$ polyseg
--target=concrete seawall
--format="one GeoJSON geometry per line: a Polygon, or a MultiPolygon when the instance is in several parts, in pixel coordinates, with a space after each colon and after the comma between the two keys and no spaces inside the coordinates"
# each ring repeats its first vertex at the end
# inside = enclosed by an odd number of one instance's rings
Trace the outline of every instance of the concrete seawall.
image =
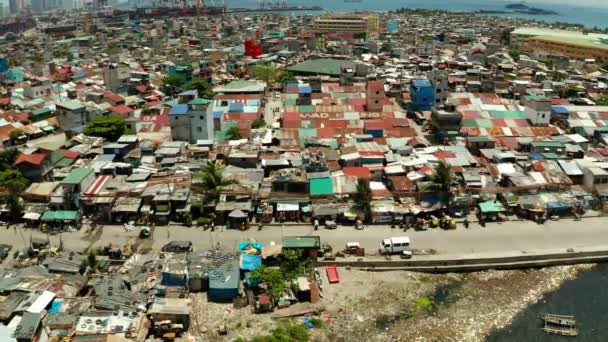
{"type": "Polygon", "coordinates": [[[537,268],[552,266],[608,262],[608,246],[596,247],[580,248],[576,250],[554,250],[495,253],[452,255],[433,255],[415,256],[411,259],[407,260],[400,259],[399,256],[392,256],[391,260],[376,258],[347,258],[330,261],[321,260],[317,262],[318,266],[332,265],[356,267],[371,271],[405,270],[410,271],[434,273],[463,272],[471,272],[495,269],[514,269],[537,268]]]}

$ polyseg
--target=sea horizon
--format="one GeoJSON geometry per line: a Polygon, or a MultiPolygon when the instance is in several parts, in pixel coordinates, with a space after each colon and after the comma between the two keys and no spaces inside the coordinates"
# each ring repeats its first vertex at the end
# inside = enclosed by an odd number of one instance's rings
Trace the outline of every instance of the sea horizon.
{"type": "MultiPolygon", "coordinates": [[[[290,6],[321,6],[324,12],[335,12],[339,13],[352,12],[384,12],[404,8],[436,9],[441,10],[471,12],[481,10],[505,10],[505,5],[519,1],[489,0],[482,2],[471,0],[455,0],[447,2],[443,0],[428,0],[423,3],[413,0],[363,0],[359,2],[346,2],[342,0],[327,1],[315,0],[291,0],[286,2],[290,6]]],[[[555,11],[558,15],[530,15],[518,13],[501,14],[497,16],[533,20],[537,20],[549,22],[564,22],[581,24],[589,28],[595,27],[602,28],[608,27],[608,7],[586,6],[571,4],[531,1],[525,1],[528,6],[555,11]]],[[[230,8],[239,7],[249,7],[254,8],[259,6],[256,0],[226,0],[226,6],[230,8]]]]}

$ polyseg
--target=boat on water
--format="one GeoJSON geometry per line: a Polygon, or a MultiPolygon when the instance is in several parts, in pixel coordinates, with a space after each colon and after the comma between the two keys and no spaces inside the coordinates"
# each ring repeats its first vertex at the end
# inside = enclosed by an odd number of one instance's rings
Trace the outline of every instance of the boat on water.
{"type": "Polygon", "coordinates": [[[555,334],[565,336],[577,336],[578,332],[577,323],[575,317],[570,315],[561,315],[545,313],[539,317],[545,322],[543,329],[546,333],[555,334]]]}
{"type": "Polygon", "coordinates": [[[552,324],[564,326],[576,326],[576,320],[574,316],[568,315],[561,315],[545,313],[541,317],[544,321],[552,324]]]}

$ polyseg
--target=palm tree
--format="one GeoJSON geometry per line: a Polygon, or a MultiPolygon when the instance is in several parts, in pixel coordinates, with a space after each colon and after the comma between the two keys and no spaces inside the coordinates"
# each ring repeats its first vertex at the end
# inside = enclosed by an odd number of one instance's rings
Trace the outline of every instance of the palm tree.
{"type": "Polygon", "coordinates": [[[221,188],[238,183],[234,180],[225,178],[223,175],[223,166],[216,162],[208,161],[202,168],[197,178],[201,179],[200,180],[200,185],[203,190],[215,198],[221,188]]]}
{"type": "Polygon", "coordinates": [[[365,220],[367,223],[371,215],[372,208],[371,204],[372,198],[372,194],[369,183],[368,179],[359,179],[357,185],[357,191],[354,197],[355,204],[355,208],[364,214],[365,220]]]}
{"type": "Polygon", "coordinates": [[[266,84],[266,91],[273,86],[275,81],[280,78],[283,72],[276,67],[270,64],[263,65],[259,65],[254,69],[255,77],[260,80],[264,81],[266,84]]]}
{"type": "Polygon", "coordinates": [[[450,165],[444,161],[442,159],[437,165],[434,170],[434,172],[429,178],[431,182],[426,188],[426,190],[441,192],[450,192],[451,185],[453,177],[452,171],[450,165]]]}

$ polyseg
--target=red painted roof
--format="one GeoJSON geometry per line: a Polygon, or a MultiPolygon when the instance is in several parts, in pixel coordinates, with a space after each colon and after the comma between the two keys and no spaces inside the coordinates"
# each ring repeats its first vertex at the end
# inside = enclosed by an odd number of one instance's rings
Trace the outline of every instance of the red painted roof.
{"type": "Polygon", "coordinates": [[[47,155],[45,154],[40,153],[36,153],[34,154],[23,154],[19,155],[19,156],[15,162],[16,165],[23,164],[21,163],[26,163],[34,165],[41,165],[47,157],[47,155]]]}
{"type": "Polygon", "coordinates": [[[126,116],[130,113],[134,111],[134,109],[130,107],[123,105],[119,105],[121,106],[115,106],[111,108],[111,111],[116,114],[124,116],[126,116]]]}
{"type": "Polygon", "coordinates": [[[138,85],[140,86],[136,86],[135,88],[138,92],[143,93],[147,90],[147,87],[144,85],[138,85]]]}
{"type": "Polygon", "coordinates": [[[258,118],[258,114],[256,113],[224,113],[223,116],[223,121],[241,121],[245,120],[252,121],[258,118]]]}
{"type": "Polygon", "coordinates": [[[440,159],[453,158],[457,157],[456,156],[455,154],[450,152],[440,150],[433,153],[434,156],[440,159]]]}
{"type": "Polygon", "coordinates": [[[384,91],[384,86],[382,82],[378,81],[372,81],[368,82],[368,89],[375,91],[384,91]]]}
{"type": "Polygon", "coordinates": [[[285,121],[299,121],[300,119],[299,113],[295,112],[285,112],[282,114],[284,122],[285,121]]]}
{"type": "Polygon", "coordinates": [[[353,176],[359,178],[367,179],[371,179],[371,174],[370,170],[366,167],[344,167],[342,170],[346,176],[353,176]]]}
{"type": "Polygon", "coordinates": [[[65,157],[71,159],[75,159],[79,157],[80,155],[80,153],[78,152],[67,150],[62,150],[62,153],[63,151],[65,157]]]}
{"type": "Polygon", "coordinates": [[[121,96],[112,92],[105,92],[104,94],[104,98],[110,99],[109,100],[117,103],[120,102],[124,101],[124,98],[121,96]]]}
{"type": "Polygon", "coordinates": [[[385,128],[385,121],[379,120],[365,120],[364,123],[364,128],[367,130],[381,130],[385,128]]]}
{"type": "Polygon", "coordinates": [[[321,128],[318,128],[317,131],[317,137],[322,139],[327,138],[333,138],[335,135],[335,129],[331,127],[325,127],[321,128]]]}
{"type": "Polygon", "coordinates": [[[536,162],[532,164],[532,169],[533,167],[534,171],[541,172],[543,172],[545,169],[541,162],[536,162]]]}

